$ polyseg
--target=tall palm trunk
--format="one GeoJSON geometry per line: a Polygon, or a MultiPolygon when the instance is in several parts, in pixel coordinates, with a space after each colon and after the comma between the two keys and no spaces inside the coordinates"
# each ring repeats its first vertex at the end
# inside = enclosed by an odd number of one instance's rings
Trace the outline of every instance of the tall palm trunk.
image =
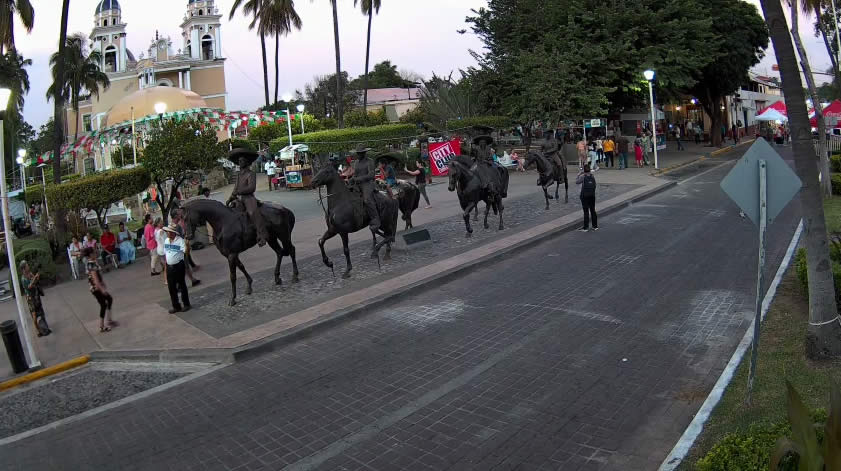
{"type": "Polygon", "coordinates": [[[839,75],[838,74],[838,66],[835,54],[832,48],[826,29],[826,27],[821,19],[821,14],[820,7],[815,6],[814,10],[814,14],[817,19],[817,24],[830,59],[835,76],[839,75]]]}
{"type": "MultiPolygon", "coordinates": [[[[55,183],[61,183],[61,167],[60,156],[61,148],[64,138],[64,105],[65,103],[62,89],[65,82],[64,72],[65,66],[64,59],[57,61],[56,68],[55,85],[56,93],[53,98],[55,106],[54,113],[54,120],[56,133],[53,151],[53,177],[55,183]]],[[[65,53],[66,45],[69,5],[69,0],[63,0],[58,51],[59,57],[63,58],[65,53]]]]}
{"type": "Polygon", "coordinates": [[[791,34],[799,55],[804,75],[815,112],[815,116],[818,127],[818,141],[819,163],[821,178],[821,186],[823,193],[826,197],[832,197],[831,184],[831,179],[829,169],[829,161],[826,148],[826,131],[820,101],[808,58],[808,57],[800,39],[798,21],[799,19],[797,2],[792,1],[791,6],[791,15],[792,21],[791,34]]]}
{"type": "Polygon", "coordinates": [[[276,41],[275,48],[275,78],[274,99],[274,103],[278,102],[279,75],[279,34],[275,34],[276,41]]]}
{"type": "Polygon", "coordinates": [[[373,5],[370,6],[368,13],[368,19],[367,40],[366,49],[365,72],[363,80],[364,95],[363,100],[363,123],[367,125],[368,115],[367,108],[368,88],[369,63],[371,39],[371,31],[373,12],[373,5]]]}
{"type": "Polygon", "coordinates": [[[265,107],[270,106],[269,98],[270,100],[269,91],[268,72],[267,57],[266,48],[265,35],[261,33],[260,35],[262,55],[262,60],[264,76],[265,107]]]}
{"type": "Polygon", "coordinates": [[[338,16],[337,11],[337,0],[331,0],[332,8],[334,31],[334,38],[336,62],[336,66],[337,114],[336,118],[338,128],[340,129],[344,127],[343,114],[343,93],[341,79],[340,43],[339,42],[338,16]]]}
{"type": "Polygon", "coordinates": [[[833,275],[831,269],[823,207],[823,199],[818,183],[818,171],[815,161],[810,125],[805,105],[805,98],[796,57],[780,0],[760,0],[769,29],[781,75],[785,101],[792,130],[792,146],[795,159],[795,168],[804,185],[801,194],[801,212],[803,216],[807,262],[809,305],[809,323],[807,335],[806,352],[809,357],[838,356],[841,352],[841,325],[836,321],[837,313],[833,275]]]}

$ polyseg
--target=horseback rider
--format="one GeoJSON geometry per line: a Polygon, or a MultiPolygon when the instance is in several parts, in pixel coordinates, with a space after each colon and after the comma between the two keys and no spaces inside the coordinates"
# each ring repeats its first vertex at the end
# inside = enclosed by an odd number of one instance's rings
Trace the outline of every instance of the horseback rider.
{"type": "Polygon", "coordinates": [[[374,199],[375,188],[374,181],[375,173],[374,162],[368,158],[367,153],[372,149],[359,145],[353,153],[357,155],[358,159],[354,165],[353,176],[349,181],[358,186],[362,193],[364,205],[369,218],[369,226],[372,231],[377,231],[380,227],[380,221],[376,203],[374,199]]]}
{"type": "Polygon", "coordinates": [[[559,168],[563,168],[563,164],[559,152],[559,147],[558,140],[552,137],[551,133],[547,133],[544,140],[541,144],[541,151],[545,157],[555,164],[559,168]]]}
{"type": "Polygon", "coordinates": [[[254,171],[250,168],[252,163],[258,158],[258,153],[244,148],[235,148],[228,153],[228,160],[238,165],[240,169],[235,186],[227,202],[228,205],[238,197],[245,207],[246,212],[248,217],[256,227],[257,233],[258,245],[261,247],[265,245],[268,238],[268,233],[261,213],[258,206],[258,201],[254,195],[256,188],[256,176],[254,171]]]}
{"type": "Polygon", "coordinates": [[[492,150],[489,146],[494,143],[492,137],[488,135],[476,136],[472,141],[475,147],[473,149],[474,155],[474,159],[476,163],[476,172],[479,178],[482,188],[486,190],[490,190],[490,181],[488,177],[488,171],[492,170],[496,171],[492,150]]]}

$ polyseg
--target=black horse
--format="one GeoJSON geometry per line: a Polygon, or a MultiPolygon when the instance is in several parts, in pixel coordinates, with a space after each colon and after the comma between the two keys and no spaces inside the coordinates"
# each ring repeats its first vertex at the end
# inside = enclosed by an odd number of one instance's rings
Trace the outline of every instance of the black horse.
{"type": "Polygon", "coordinates": [[[508,173],[506,169],[476,162],[464,155],[454,157],[448,164],[449,186],[448,191],[456,191],[463,211],[463,217],[467,231],[466,236],[470,237],[473,231],[470,222],[470,214],[477,206],[480,201],[484,201],[486,205],[484,223],[484,228],[489,229],[488,216],[491,209],[499,216],[499,231],[504,229],[503,213],[504,208],[502,199],[507,196],[508,182],[508,173]],[[484,189],[478,172],[483,172],[483,178],[489,183],[484,189]]]}
{"type": "MultiPolygon", "coordinates": [[[[236,303],[236,268],[240,269],[246,278],[248,285],[246,294],[252,294],[252,279],[239,258],[239,254],[256,245],[257,237],[255,225],[249,222],[243,208],[237,203],[234,208],[228,207],[220,202],[211,199],[197,198],[186,201],[182,207],[186,230],[185,237],[189,240],[193,238],[195,228],[208,223],[213,229],[215,244],[220,253],[228,260],[231,285],[231,307],[236,303]]],[[[261,213],[266,224],[269,235],[267,242],[277,255],[275,270],[275,284],[281,285],[280,269],[283,255],[291,256],[293,267],[293,275],[292,282],[297,282],[299,274],[294,247],[291,237],[295,222],[295,215],[288,209],[279,205],[263,202],[260,208],[261,213]]]]}
{"type": "Polygon", "coordinates": [[[537,182],[537,185],[542,187],[546,202],[546,210],[550,209],[549,200],[554,198],[547,192],[547,188],[554,182],[556,185],[554,199],[559,199],[559,186],[562,181],[565,185],[565,203],[568,203],[568,192],[569,186],[565,162],[559,167],[551,160],[546,158],[542,153],[534,151],[530,151],[527,156],[525,161],[524,168],[527,169],[532,165],[536,165],[539,174],[537,182]]]}
{"type": "Polygon", "coordinates": [[[398,205],[401,215],[401,219],[405,221],[404,231],[413,228],[412,213],[419,207],[420,197],[420,192],[417,186],[410,182],[398,181],[399,192],[397,196],[398,205]]]}
{"type": "MultiPolygon", "coordinates": [[[[362,202],[362,193],[355,188],[351,189],[342,179],[333,165],[327,165],[314,176],[311,182],[312,187],[327,186],[327,200],[326,217],[327,229],[318,242],[324,264],[332,270],[333,264],[325,253],[324,245],[326,241],[338,234],[342,240],[344,254],[346,258],[346,270],[343,274],[342,278],[349,278],[352,267],[348,242],[348,235],[369,227],[369,217],[362,202]]],[[[374,193],[380,217],[381,227],[377,233],[372,231],[373,245],[372,258],[378,258],[379,249],[386,244],[385,260],[390,260],[391,245],[395,240],[397,228],[397,202],[379,192],[374,193]],[[378,234],[383,238],[378,244],[377,240],[378,234]]]]}

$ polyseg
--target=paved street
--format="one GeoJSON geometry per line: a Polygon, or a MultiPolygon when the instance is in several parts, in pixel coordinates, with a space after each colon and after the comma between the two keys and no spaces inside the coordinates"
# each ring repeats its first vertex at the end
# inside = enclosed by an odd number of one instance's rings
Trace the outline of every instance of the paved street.
{"type": "MultiPolygon", "coordinates": [[[[600,232],[569,232],[485,265],[429,291],[423,291],[267,355],[239,363],[152,396],[0,448],[0,458],[8,469],[186,470],[331,469],[563,469],[655,469],[685,428],[721,371],[752,317],[756,251],[755,229],[717,187],[730,165],[723,165],[659,195],[600,219],[600,232]]],[[[796,201],[779,216],[769,233],[769,274],[775,271],[797,223],[799,208],[796,201]]]]}

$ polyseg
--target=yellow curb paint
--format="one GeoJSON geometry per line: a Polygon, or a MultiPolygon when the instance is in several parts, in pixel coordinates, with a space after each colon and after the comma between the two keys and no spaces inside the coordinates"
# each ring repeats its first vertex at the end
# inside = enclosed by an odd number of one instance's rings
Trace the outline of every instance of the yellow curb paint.
{"type": "Polygon", "coordinates": [[[90,355],[85,355],[62,363],[55,365],[15,378],[0,383],[0,391],[6,390],[24,384],[35,381],[41,378],[59,373],[88,363],[90,359],[90,355]]]}

